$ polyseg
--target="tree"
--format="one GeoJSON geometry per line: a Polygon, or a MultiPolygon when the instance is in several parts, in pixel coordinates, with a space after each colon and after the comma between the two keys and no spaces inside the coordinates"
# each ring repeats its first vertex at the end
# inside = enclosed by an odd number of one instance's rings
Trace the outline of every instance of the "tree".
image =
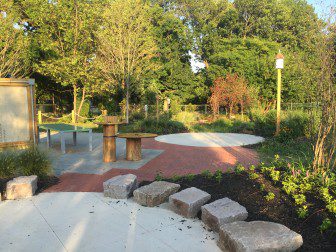
{"type": "Polygon", "coordinates": [[[52,77],[55,81],[65,86],[71,86],[73,91],[73,108],[77,117],[80,113],[83,104],[88,90],[92,85],[94,80],[93,75],[94,71],[93,64],[95,49],[95,42],[93,39],[93,32],[96,28],[97,22],[97,15],[101,1],[95,0],[61,0],[55,1],[33,0],[23,0],[22,4],[24,11],[24,15],[29,26],[28,32],[34,39],[39,51],[39,57],[34,65],[34,69],[41,74],[52,77]],[[81,89],[81,101],[78,107],[77,96],[81,89]]]}
{"type": "Polygon", "coordinates": [[[30,40],[24,33],[19,14],[13,0],[0,0],[0,68],[0,77],[13,77],[17,78],[24,77],[30,72],[30,57],[29,53],[30,45],[30,40]]]}
{"type": "Polygon", "coordinates": [[[156,67],[157,65],[153,59],[156,57],[156,46],[153,37],[153,29],[151,21],[151,17],[150,6],[142,1],[138,0],[116,0],[111,2],[104,8],[102,16],[103,25],[99,27],[96,33],[98,41],[97,60],[97,64],[106,80],[123,86],[126,90],[126,120],[129,121],[129,102],[131,81],[137,81],[141,75],[145,75],[147,71],[156,67]]]}
{"type": "Polygon", "coordinates": [[[314,148],[314,157],[313,166],[316,172],[323,172],[331,169],[335,169],[336,165],[336,118],[336,73],[335,69],[336,63],[336,24],[335,26],[336,15],[334,11],[331,11],[329,18],[327,21],[326,26],[322,27],[322,33],[315,48],[318,56],[319,67],[317,93],[318,100],[321,105],[321,119],[319,123],[317,138],[314,148]]]}
{"type": "Polygon", "coordinates": [[[240,77],[236,74],[227,74],[225,78],[221,77],[217,78],[214,82],[214,86],[210,88],[212,93],[209,99],[209,102],[212,108],[214,115],[218,114],[220,106],[224,106],[228,108],[229,112],[229,116],[231,117],[233,111],[239,104],[242,114],[245,106],[249,104],[250,98],[249,91],[245,79],[240,77]]]}

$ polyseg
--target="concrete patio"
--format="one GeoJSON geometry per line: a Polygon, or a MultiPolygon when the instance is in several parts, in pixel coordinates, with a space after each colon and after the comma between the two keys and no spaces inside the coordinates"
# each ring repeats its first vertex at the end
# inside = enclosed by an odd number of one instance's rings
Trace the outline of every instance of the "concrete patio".
{"type": "Polygon", "coordinates": [[[137,251],[141,252],[160,251],[220,251],[216,244],[217,237],[215,233],[206,231],[199,219],[188,220],[170,211],[166,202],[159,207],[149,208],[140,206],[131,199],[125,200],[116,200],[108,198],[104,198],[102,193],[42,193],[29,199],[0,202],[0,251],[137,251]]]}

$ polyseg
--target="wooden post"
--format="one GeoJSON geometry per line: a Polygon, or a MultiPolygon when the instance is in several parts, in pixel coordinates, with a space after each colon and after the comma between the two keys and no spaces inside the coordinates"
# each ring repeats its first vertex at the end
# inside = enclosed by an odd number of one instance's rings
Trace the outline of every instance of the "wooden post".
{"type": "Polygon", "coordinates": [[[103,162],[115,162],[116,160],[116,140],[115,129],[115,125],[111,125],[105,124],[107,125],[103,125],[103,162]]]}
{"type": "Polygon", "coordinates": [[[41,124],[42,124],[42,113],[39,109],[38,114],[38,123],[41,124]]]}

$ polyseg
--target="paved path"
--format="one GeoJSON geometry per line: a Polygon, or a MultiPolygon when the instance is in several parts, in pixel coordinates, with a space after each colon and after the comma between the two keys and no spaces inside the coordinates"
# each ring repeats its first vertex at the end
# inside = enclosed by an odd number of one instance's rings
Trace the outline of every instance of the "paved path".
{"type": "Polygon", "coordinates": [[[115,200],[103,197],[102,193],[42,193],[30,199],[0,202],[0,251],[121,251],[135,251],[139,252],[174,251],[220,251],[216,244],[217,237],[214,233],[206,231],[199,219],[187,220],[167,209],[169,204],[164,204],[159,207],[149,208],[140,206],[131,200],[115,200]]]}
{"type": "MultiPolygon", "coordinates": [[[[117,154],[118,162],[105,164],[102,161],[102,134],[94,134],[93,146],[94,146],[93,152],[88,152],[87,145],[87,137],[84,133],[78,135],[76,147],[71,145],[71,133],[67,142],[67,154],[61,156],[60,148],[57,136],[53,137],[53,147],[51,151],[56,174],[60,175],[60,183],[47,189],[48,192],[54,192],[58,191],[69,192],[100,192],[103,190],[102,183],[110,178],[120,174],[132,173],[138,176],[139,181],[148,180],[154,180],[158,173],[165,177],[170,177],[177,175],[198,174],[205,170],[209,170],[214,173],[218,169],[224,171],[235,166],[238,163],[248,166],[252,164],[257,164],[259,160],[257,152],[254,150],[238,146],[234,147],[197,147],[178,145],[159,142],[153,139],[143,139],[142,144],[145,160],[137,162],[132,162],[124,160],[125,145],[125,139],[118,139],[117,146],[117,154]]],[[[42,142],[41,147],[46,146],[42,142]]]]}

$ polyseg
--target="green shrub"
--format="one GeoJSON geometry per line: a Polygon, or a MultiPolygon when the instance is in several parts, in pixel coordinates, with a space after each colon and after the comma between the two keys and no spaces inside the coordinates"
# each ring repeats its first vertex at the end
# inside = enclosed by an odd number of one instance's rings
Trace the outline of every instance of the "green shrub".
{"type": "Polygon", "coordinates": [[[260,135],[266,137],[271,137],[274,135],[276,128],[276,111],[274,110],[269,111],[269,112],[264,114],[259,111],[253,111],[253,109],[250,113],[250,120],[255,123],[254,124],[254,130],[257,135],[260,135]]]}
{"type": "Polygon", "coordinates": [[[310,133],[308,132],[310,121],[308,114],[301,111],[292,111],[287,113],[285,118],[282,120],[281,125],[281,130],[279,136],[277,137],[281,142],[285,142],[291,139],[295,139],[301,137],[305,137],[310,135],[310,133]]]}
{"type": "Polygon", "coordinates": [[[198,121],[199,119],[199,114],[196,112],[181,112],[174,116],[173,115],[173,119],[176,121],[180,122],[184,124],[189,125],[198,121]]]}
{"type": "Polygon", "coordinates": [[[129,120],[130,122],[134,122],[145,119],[145,113],[143,112],[133,112],[130,116],[129,120]]]}
{"type": "Polygon", "coordinates": [[[148,119],[137,121],[126,126],[120,128],[121,133],[122,132],[141,132],[146,133],[167,134],[180,133],[187,132],[188,130],[186,126],[180,122],[170,120],[166,118],[160,118],[158,121],[154,118],[148,118],[148,119]]]}
{"type": "MultiPolygon", "coordinates": [[[[306,112],[300,111],[283,111],[281,119],[281,130],[279,135],[276,139],[281,142],[285,142],[289,140],[296,139],[300,137],[307,137],[311,135],[311,130],[316,130],[315,127],[311,127],[311,121],[309,116],[306,112]]],[[[271,110],[265,114],[258,111],[254,111],[250,112],[250,118],[254,125],[254,132],[258,135],[266,137],[270,137],[274,136],[276,128],[276,110],[271,110]]]]}
{"type": "Polygon", "coordinates": [[[51,163],[46,153],[40,150],[36,147],[31,147],[25,150],[9,151],[5,151],[0,153],[0,178],[9,178],[17,176],[23,176],[36,175],[40,177],[45,177],[51,173],[51,163]]]}

